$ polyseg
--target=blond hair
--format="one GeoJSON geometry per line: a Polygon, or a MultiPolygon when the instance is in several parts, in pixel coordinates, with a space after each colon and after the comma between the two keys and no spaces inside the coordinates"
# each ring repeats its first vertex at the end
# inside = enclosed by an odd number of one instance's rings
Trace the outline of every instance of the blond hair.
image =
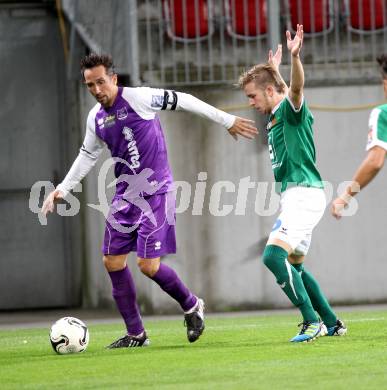
{"type": "Polygon", "coordinates": [[[278,93],[285,93],[286,86],[281,77],[275,68],[269,64],[258,64],[246,71],[241,74],[238,81],[238,86],[243,89],[249,82],[254,82],[257,87],[263,90],[265,90],[267,86],[272,85],[278,93]]]}

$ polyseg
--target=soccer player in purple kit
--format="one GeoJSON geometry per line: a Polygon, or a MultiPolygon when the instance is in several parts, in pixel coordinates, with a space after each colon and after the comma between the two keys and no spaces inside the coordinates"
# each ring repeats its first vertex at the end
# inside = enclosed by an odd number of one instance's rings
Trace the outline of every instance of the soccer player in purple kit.
{"type": "Polygon", "coordinates": [[[115,194],[106,224],[103,248],[103,261],[112,283],[112,294],[126,325],[127,334],[112,343],[108,348],[115,348],[145,346],[149,344],[137,304],[135,285],[126,261],[129,252],[136,251],[138,266],[143,273],[157,283],[162,289],[179,303],[184,313],[188,341],[193,342],[199,338],[204,329],[204,302],[190,291],[183,283],[174,270],[159,260],[161,256],[176,252],[175,231],[173,223],[168,223],[167,213],[175,207],[168,195],[173,189],[173,180],[167,157],[167,150],[161,125],[156,112],[163,110],[183,110],[192,112],[216,122],[226,128],[236,140],[239,135],[251,139],[257,132],[253,121],[228,114],[188,94],[167,90],[144,87],[132,88],[118,86],[111,56],[91,54],[81,60],[81,70],[85,85],[98,103],[90,110],[87,120],[85,139],[78,155],[66,177],[46,199],[42,208],[43,213],[53,212],[55,203],[66,196],[87,174],[95,164],[105,145],[109,148],[112,157],[116,158],[115,175],[118,179],[115,194]],[[132,191],[131,200],[127,197],[133,187],[137,187],[144,191],[142,198],[135,201],[136,191],[132,191]],[[139,186],[139,179],[144,179],[143,172],[149,180],[144,189],[139,186]]]}

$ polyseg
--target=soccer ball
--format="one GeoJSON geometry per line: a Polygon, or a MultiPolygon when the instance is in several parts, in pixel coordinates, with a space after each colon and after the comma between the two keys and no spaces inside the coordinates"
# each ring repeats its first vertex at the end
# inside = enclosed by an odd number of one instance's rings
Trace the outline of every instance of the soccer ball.
{"type": "Polygon", "coordinates": [[[50,341],[54,351],[59,354],[63,354],[83,352],[87,348],[89,341],[89,332],[87,326],[79,319],[72,317],[63,317],[53,324],[50,331],[50,341]]]}

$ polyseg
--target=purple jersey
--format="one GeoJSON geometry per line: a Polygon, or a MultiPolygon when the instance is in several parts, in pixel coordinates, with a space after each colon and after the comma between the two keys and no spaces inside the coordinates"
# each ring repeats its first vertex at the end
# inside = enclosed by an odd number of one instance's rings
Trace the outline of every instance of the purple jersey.
{"type": "MultiPolygon", "coordinates": [[[[111,153],[112,157],[118,157],[129,163],[127,165],[118,161],[115,165],[115,176],[118,177],[124,174],[131,175],[136,174],[145,168],[150,168],[154,173],[147,179],[154,185],[164,183],[156,193],[160,194],[167,192],[173,181],[170,167],[169,166],[165,140],[158,115],[153,113],[153,119],[145,119],[138,114],[133,108],[130,103],[130,91],[124,91],[129,89],[120,87],[116,98],[112,106],[108,108],[100,107],[95,116],[95,132],[98,137],[105,142],[111,153]]],[[[125,183],[119,183],[117,186],[117,191],[116,195],[121,195],[125,189],[125,183]]]]}
{"type": "Polygon", "coordinates": [[[151,187],[145,190],[145,194],[160,194],[170,191],[172,182],[172,176],[168,161],[165,140],[157,113],[161,110],[180,110],[189,111],[211,120],[229,129],[235,121],[235,117],[220,110],[188,94],[167,90],[144,87],[132,88],[119,86],[117,95],[112,107],[104,108],[98,103],[90,110],[87,121],[86,134],[79,154],[65,178],[57,187],[65,195],[73,189],[91,169],[95,164],[105,145],[109,148],[113,157],[124,160],[115,164],[115,174],[118,180],[116,196],[120,197],[124,192],[127,186],[128,175],[136,175],[142,173],[148,178],[151,187]]]}

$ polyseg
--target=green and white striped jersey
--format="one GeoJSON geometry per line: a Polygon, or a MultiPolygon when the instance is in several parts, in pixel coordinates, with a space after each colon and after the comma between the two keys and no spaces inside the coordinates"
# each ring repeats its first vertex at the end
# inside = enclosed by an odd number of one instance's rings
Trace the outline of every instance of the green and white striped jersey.
{"type": "Polygon", "coordinates": [[[369,119],[369,126],[368,139],[366,149],[367,151],[375,146],[379,146],[387,150],[387,104],[384,104],[377,107],[372,110],[369,119]]]}

